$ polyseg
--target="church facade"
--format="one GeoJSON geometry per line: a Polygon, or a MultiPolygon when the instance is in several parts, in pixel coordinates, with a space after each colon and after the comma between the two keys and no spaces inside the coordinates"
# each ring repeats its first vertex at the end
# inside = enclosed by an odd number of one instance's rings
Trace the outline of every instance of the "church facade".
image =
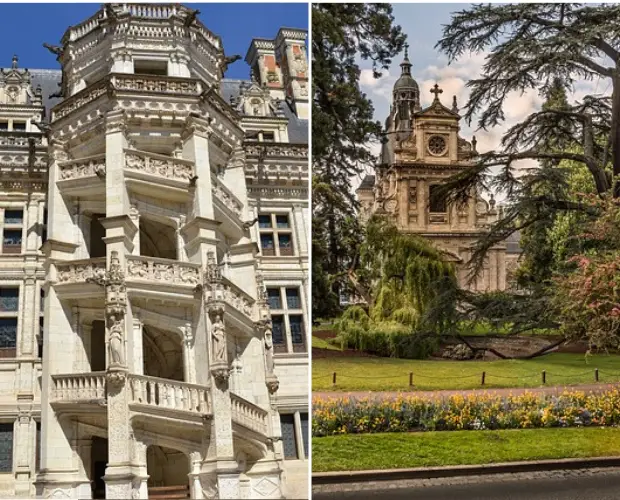
{"type": "Polygon", "coordinates": [[[477,154],[475,137],[470,140],[461,137],[456,96],[450,107],[443,105],[441,97],[442,92],[437,83],[431,91],[434,97],[428,107],[422,107],[419,87],[411,74],[411,64],[406,53],[401,66],[401,75],[394,85],[391,110],[385,124],[385,135],[380,158],[373,175],[366,176],[357,191],[362,219],[366,220],[374,213],[389,217],[401,231],[421,235],[442,251],[446,259],[455,263],[460,285],[478,291],[504,290],[507,286],[506,272],[507,262],[517,258],[512,254],[507,254],[505,245],[497,245],[489,251],[482,271],[471,284],[467,265],[473,245],[488,225],[497,219],[499,211],[493,199],[487,201],[475,193],[464,206],[451,206],[434,190],[451,176],[473,166],[477,154]]]}
{"type": "Polygon", "coordinates": [[[308,489],[308,237],[308,70],[304,30],[281,28],[273,39],[253,39],[245,57],[252,70],[249,80],[225,79],[226,67],[241,57],[227,57],[222,40],[198,20],[197,12],[177,4],[105,4],[94,16],[67,30],[59,46],[46,45],[60,63],[61,71],[20,69],[17,56],[0,74],[0,387],[0,498],[306,498],[308,489]]]}

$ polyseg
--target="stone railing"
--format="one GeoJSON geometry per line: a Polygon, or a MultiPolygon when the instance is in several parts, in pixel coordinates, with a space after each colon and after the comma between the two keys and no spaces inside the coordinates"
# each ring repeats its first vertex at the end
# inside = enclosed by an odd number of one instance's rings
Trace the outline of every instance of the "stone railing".
{"type": "Polygon", "coordinates": [[[59,261],[55,262],[57,281],[58,284],[84,283],[88,278],[104,279],[106,272],[106,257],[68,261],[59,261]]]}
{"type": "Polygon", "coordinates": [[[32,140],[35,146],[42,146],[42,135],[38,134],[39,135],[26,132],[0,132],[0,146],[29,147],[30,141],[32,140]]]}
{"type": "Polygon", "coordinates": [[[164,284],[197,286],[201,281],[200,270],[200,265],[196,264],[166,259],[127,255],[127,280],[143,280],[160,282],[164,284]]]}
{"type": "Polygon", "coordinates": [[[199,81],[194,79],[152,75],[113,74],[110,78],[114,89],[121,90],[143,92],[171,93],[178,94],[198,96],[203,91],[199,81]]]}
{"type": "Polygon", "coordinates": [[[108,92],[108,79],[104,78],[97,83],[79,92],[60,103],[52,109],[52,121],[56,121],[64,117],[75,110],[86,105],[104,95],[108,92]]]}
{"type": "Polygon", "coordinates": [[[92,176],[96,176],[97,173],[104,174],[106,170],[105,159],[105,154],[83,158],[64,162],[59,162],[60,180],[74,179],[92,176]]]}
{"type": "Polygon", "coordinates": [[[277,158],[291,158],[308,159],[308,146],[304,144],[269,143],[268,143],[245,142],[243,147],[247,156],[250,157],[277,158]]]}
{"type": "Polygon", "coordinates": [[[245,315],[253,319],[255,315],[255,300],[249,295],[236,285],[226,278],[222,278],[221,282],[210,286],[207,291],[207,301],[221,301],[225,302],[245,315]]]}
{"type": "Polygon", "coordinates": [[[133,150],[125,150],[125,160],[126,168],[142,172],[148,174],[155,175],[175,180],[188,181],[194,177],[194,167],[192,161],[179,159],[157,154],[133,150]]]}
{"type": "Polygon", "coordinates": [[[128,11],[132,17],[137,17],[149,19],[167,19],[173,15],[177,15],[182,10],[188,10],[176,4],[133,4],[122,4],[124,12],[128,11]]]}
{"type": "Polygon", "coordinates": [[[216,177],[212,177],[212,191],[215,198],[240,218],[242,218],[243,203],[221,182],[216,177]]]}
{"type": "Polygon", "coordinates": [[[79,402],[106,399],[106,391],[105,372],[93,372],[89,373],[52,375],[52,393],[51,398],[53,402],[79,402]]]}
{"type": "Polygon", "coordinates": [[[236,423],[250,429],[263,435],[266,435],[268,430],[268,412],[244,399],[232,393],[230,394],[231,402],[232,420],[236,423]]]}
{"type": "Polygon", "coordinates": [[[171,380],[147,376],[133,374],[128,376],[130,387],[130,403],[141,404],[161,408],[185,411],[201,414],[210,414],[209,394],[208,388],[204,386],[171,380]]]}

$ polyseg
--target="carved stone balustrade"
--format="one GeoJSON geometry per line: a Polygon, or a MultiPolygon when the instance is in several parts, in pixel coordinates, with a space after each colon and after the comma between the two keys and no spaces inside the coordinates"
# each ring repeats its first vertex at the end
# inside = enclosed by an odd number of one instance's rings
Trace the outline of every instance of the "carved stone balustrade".
{"type": "Polygon", "coordinates": [[[98,82],[79,92],[58,104],[52,110],[52,123],[63,118],[78,109],[92,102],[108,93],[109,83],[109,78],[104,78],[98,82]]]}
{"type": "Polygon", "coordinates": [[[127,280],[144,280],[169,285],[185,285],[195,287],[201,282],[200,265],[196,264],[167,259],[137,256],[127,256],[127,280]]]}
{"type": "Polygon", "coordinates": [[[168,156],[127,149],[125,153],[126,168],[130,170],[134,170],[142,173],[179,181],[187,182],[194,177],[194,165],[192,161],[179,159],[168,156]]]}
{"type": "Polygon", "coordinates": [[[106,270],[106,257],[99,258],[67,261],[58,261],[55,263],[56,271],[56,280],[58,285],[75,284],[85,283],[90,279],[101,280],[105,278],[106,270]]]}
{"type": "Polygon", "coordinates": [[[221,182],[216,177],[212,177],[212,190],[214,198],[219,201],[239,218],[242,218],[243,203],[221,182]]]}
{"type": "Polygon", "coordinates": [[[199,80],[194,79],[164,76],[150,75],[114,74],[110,78],[113,89],[120,91],[133,91],[142,93],[149,92],[198,96],[202,93],[203,89],[199,80]]]}
{"type": "Polygon", "coordinates": [[[105,175],[106,168],[105,163],[105,154],[104,154],[68,161],[59,162],[60,180],[69,180],[101,175],[105,175]]]}
{"type": "Polygon", "coordinates": [[[226,278],[222,278],[219,284],[210,287],[206,293],[206,301],[220,301],[224,302],[248,317],[254,319],[256,315],[256,309],[255,300],[236,285],[226,278]]]}
{"type": "Polygon", "coordinates": [[[5,147],[29,147],[31,142],[36,146],[43,147],[42,134],[34,134],[26,132],[0,132],[0,146],[5,147]]]}
{"type": "Polygon", "coordinates": [[[160,408],[197,413],[202,415],[211,413],[211,408],[208,387],[199,385],[153,377],[133,374],[128,376],[130,387],[130,403],[160,408]]]}
{"type": "Polygon", "coordinates": [[[266,436],[268,432],[268,412],[235,394],[230,393],[232,417],[233,422],[247,428],[264,436],[266,436]]]}
{"type": "Polygon", "coordinates": [[[106,399],[106,389],[105,372],[93,372],[90,373],[52,375],[52,386],[51,403],[70,403],[91,402],[106,399]]]}
{"type": "Polygon", "coordinates": [[[304,144],[282,144],[276,143],[272,144],[266,143],[246,142],[244,145],[244,151],[248,157],[277,158],[283,158],[308,159],[308,146],[304,144]]]}

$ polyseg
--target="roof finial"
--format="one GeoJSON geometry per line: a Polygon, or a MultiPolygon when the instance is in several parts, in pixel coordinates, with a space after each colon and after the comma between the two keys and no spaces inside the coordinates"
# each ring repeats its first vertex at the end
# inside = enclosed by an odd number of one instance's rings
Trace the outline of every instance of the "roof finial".
{"type": "Polygon", "coordinates": [[[406,43],[404,44],[405,52],[405,56],[404,54],[405,59],[408,59],[408,47],[409,47],[408,43],[406,43]]]}
{"type": "Polygon", "coordinates": [[[17,69],[18,65],[18,56],[16,55],[14,55],[12,59],[12,69],[17,69]]]}
{"type": "Polygon", "coordinates": [[[439,88],[438,84],[436,83],[430,92],[434,94],[435,94],[434,102],[437,101],[439,101],[439,94],[443,93],[443,90],[439,88]]]}
{"type": "Polygon", "coordinates": [[[457,98],[455,94],[453,97],[452,110],[454,113],[458,113],[458,111],[457,98]]]}

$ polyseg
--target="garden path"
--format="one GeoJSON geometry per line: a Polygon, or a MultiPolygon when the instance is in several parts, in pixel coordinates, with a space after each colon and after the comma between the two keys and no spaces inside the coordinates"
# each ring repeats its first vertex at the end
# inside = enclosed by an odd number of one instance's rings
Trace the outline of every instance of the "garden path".
{"type": "Polygon", "coordinates": [[[528,393],[552,395],[558,395],[566,391],[595,392],[601,392],[619,387],[619,384],[609,384],[600,383],[594,384],[555,386],[528,388],[495,388],[485,389],[451,390],[421,391],[412,390],[410,391],[359,391],[347,392],[329,391],[313,392],[313,398],[317,397],[322,399],[350,397],[358,399],[372,397],[379,399],[394,399],[400,396],[411,396],[420,397],[428,399],[441,399],[456,395],[464,395],[485,394],[502,396],[517,395],[528,393]]]}

